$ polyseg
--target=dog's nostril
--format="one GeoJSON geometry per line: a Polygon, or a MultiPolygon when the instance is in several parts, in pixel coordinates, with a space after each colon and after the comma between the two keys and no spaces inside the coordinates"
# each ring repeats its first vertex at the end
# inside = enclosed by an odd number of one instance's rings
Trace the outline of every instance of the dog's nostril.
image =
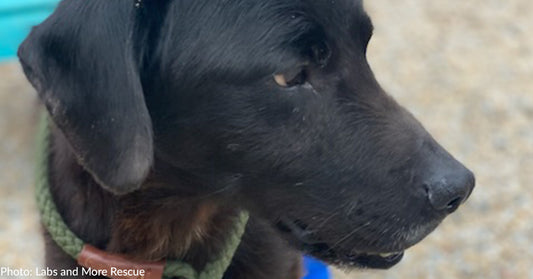
{"type": "Polygon", "coordinates": [[[453,173],[453,175],[435,176],[430,179],[431,183],[424,184],[428,200],[433,208],[438,211],[448,214],[452,213],[466,200],[473,190],[474,184],[473,175],[468,170],[461,173],[453,173]]]}
{"type": "Polygon", "coordinates": [[[452,212],[456,210],[460,205],[462,203],[463,199],[462,197],[458,197],[449,202],[447,206],[446,205],[446,210],[450,212],[452,212]]]}

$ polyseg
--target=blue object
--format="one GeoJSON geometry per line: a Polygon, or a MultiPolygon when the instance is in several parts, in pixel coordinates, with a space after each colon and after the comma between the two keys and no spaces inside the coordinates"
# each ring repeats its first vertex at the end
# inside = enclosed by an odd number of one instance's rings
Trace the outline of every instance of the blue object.
{"type": "Polygon", "coordinates": [[[40,23],[53,11],[56,5],[59,0],[0,0],[0,61],[2,61],[15,58],[17,49],[19,45],[27,35],[31,29],[31,27],[40,23]]]}
{"type": "Polygon", "coordinates": [[[332,278],[329,270],[327,266],[323,263],[315,259],[305,255],[304,259],[304,263],[307,274],[303,279],[330,279],[332,278]]]}

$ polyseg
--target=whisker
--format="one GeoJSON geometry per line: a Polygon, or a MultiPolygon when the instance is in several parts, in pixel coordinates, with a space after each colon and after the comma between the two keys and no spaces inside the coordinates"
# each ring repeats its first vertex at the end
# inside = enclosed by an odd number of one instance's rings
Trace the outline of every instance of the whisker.
{"type": "Polygon", "coordinates": [[[344,241],[346,240],[354,234],[360,230],[370,225],[371,223],[371,221],[370,221],[366,223],[358,227],[357,227],[349,233],[347,234],[330,247],[331,248],[327,250],[329,251],[335,248],[344,241]]]}

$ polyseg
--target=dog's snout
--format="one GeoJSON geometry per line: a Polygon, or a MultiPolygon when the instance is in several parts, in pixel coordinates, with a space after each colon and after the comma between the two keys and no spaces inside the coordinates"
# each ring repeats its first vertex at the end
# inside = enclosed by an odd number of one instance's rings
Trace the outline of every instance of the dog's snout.
{"type": "Polygon", "coordinates": [[[454,212],[469,196],[473,190],[475,183],[475,179],[473,173],[458,163],[459,166],[444,169],[432,175],[424,185],[426,190],[428,200],[434,210],[447,213],[448,214],[454,212]]]}

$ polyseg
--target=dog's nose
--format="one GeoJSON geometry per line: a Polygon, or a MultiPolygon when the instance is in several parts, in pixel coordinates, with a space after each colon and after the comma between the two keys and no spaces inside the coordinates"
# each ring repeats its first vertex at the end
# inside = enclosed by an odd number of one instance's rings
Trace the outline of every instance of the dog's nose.
{"type": "Polygon", "coordinates": [[[426,189],[428,199],[431,205],[435,210],[449,214],[455,211],[469,196],[473,190],[475,183],[475,178],[473,173],[457,162],[454,167],[449,167],[432,175],[424,185],[426,189]]]}

